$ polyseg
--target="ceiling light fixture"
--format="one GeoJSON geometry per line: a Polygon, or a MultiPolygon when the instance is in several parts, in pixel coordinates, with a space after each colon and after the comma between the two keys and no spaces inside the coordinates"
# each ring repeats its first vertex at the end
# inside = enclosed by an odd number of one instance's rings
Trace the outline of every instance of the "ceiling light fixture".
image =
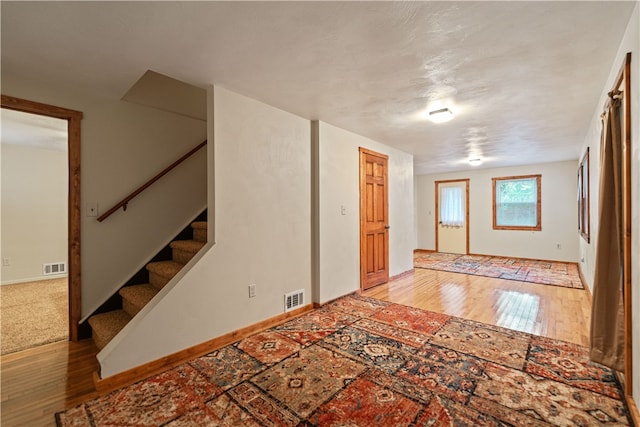
{"type": "Polygon", "coordinates": [[[482,164],[482,160],[479,158],[472,158],[474,159],[469,159],[468,161],[471,166],[478,166],[482,164]]]}
{"type": "Polygon", "coordinates": [[[432,122],[437,123],[441,123],[446,122],[452,119],[453,115],[452,111],[447,108],[443,108],[437,110],[431,111],[427,114],[429,114],[429,118],[432,122]]]}

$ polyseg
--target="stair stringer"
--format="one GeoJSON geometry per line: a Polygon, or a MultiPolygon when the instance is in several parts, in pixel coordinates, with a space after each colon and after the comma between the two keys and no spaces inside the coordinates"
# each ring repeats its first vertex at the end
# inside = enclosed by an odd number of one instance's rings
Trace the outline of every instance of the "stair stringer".
{"type": "Polygon", "coordinates": [[[185,266],[181,268],[175,276],[165,285],[158,292],[127,324],[96,356],[100,364],[112,353],[117,351],[121,342],[133,331],[144,322],[144,318],[153,311],[155,307],[159,304],[166,295],[170,293],[173,289],[182,279],[201,259],[215,244],[212,242],[207,242],[193,257],[185,266]]]}

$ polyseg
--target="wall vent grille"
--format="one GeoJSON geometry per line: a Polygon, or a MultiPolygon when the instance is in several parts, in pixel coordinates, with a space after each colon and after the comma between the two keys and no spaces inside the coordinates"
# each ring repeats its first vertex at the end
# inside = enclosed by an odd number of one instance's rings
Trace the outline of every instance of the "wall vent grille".
{"type": "Polygon", "coordinates": [[[43,264],[43,275],[50,275],[65,274],[66,272],[66,263],[64,262],[58,262],[56,263],[49,263],[43,264]]]}
{"type": "Polygon", "coordinates": [[[297,308],[304,304],[304,290],[299,290],[285,294],[285,312],[287,312],[297,308]]]}

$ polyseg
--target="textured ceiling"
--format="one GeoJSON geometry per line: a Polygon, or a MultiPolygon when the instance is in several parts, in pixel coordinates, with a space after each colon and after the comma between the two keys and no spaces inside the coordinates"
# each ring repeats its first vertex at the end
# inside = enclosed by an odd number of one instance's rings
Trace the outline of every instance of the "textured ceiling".
{"type": "Polygon", "coordinates": [[[2,72],[46,82],[54,82],[118,99],[148,69],[200,86],[219,85],[309,119],[318,119],[414,154],[416,174],[468,169],[467,158],[483,157],[483,168],[575,159],[589,124],[635,2],[594,1],[544,2],[165,2],[43,2],[2,2],[2,72]],[[455,114],[453,121],[437,125],[426,120],[427,110],[447,105],[455,114]]]}

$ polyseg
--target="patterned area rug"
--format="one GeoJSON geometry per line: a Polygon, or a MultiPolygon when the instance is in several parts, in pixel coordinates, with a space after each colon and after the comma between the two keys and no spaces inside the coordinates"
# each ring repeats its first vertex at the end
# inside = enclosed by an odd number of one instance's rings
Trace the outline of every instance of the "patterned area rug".
{"type": "Polygon", "coordinates": [[[151,378],[95,399],[55,415],[59,426],[345,426],[550,426],[629,425],[627,410],[621,398],[621,390],[611,370],[589,361],[585,347],[359,296],[347,296],[310,313],[222,348],[151,378]]]}
{"type": "Polygon", "coordinates": [[[418,251],[414,253],[414,267],[421,268],[490,277],[572,288],[584,289],[578,270],[577,264],[571,263],[490,256],[464,255],[434,252],[418,251]]]}

